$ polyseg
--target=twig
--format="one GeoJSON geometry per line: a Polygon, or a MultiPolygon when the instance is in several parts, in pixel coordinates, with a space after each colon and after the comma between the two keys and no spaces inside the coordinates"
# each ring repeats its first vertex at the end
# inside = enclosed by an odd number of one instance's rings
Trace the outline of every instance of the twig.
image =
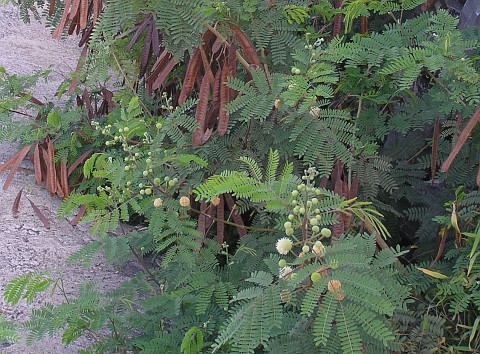
{"type": "MultiPolygon", "coordinates": [[[[232,45],[225,39],[221,33],[217,31],[214,27],[209,24],[205,22],[206,23],[203,23],[205,27],[215,35],[221,42],[229,47],[232,45]]],[[[250,71],[250,65],[243,57],[237,49],[235,53],[238,61],[249,71],[250,71]]]]}
{"type": "Polygon", "coordinates": [[[190,207],[190,210],[196,213],[204,216],[216,221],[220,221],[226,224],[237,227],[238,228],[252,231],[263,232],[269,232],[273,233],[278,231],[277,230],[269,228],[263,228],[251,227],[234,223],[230,221],[217,218],[211,215],[190,207]]]}
{"type": "MultiPolygon", "coordinates": [[[[452,92],[441,82],[432,74],[429,70],[425,69],[430,78],[435,82],[435,84],[442,88],[447,94],[451,96],[452,94],[452,92]]],[[[460,100],[460,103],[465,107],[468,105],[462,100],[460,100]]]]}

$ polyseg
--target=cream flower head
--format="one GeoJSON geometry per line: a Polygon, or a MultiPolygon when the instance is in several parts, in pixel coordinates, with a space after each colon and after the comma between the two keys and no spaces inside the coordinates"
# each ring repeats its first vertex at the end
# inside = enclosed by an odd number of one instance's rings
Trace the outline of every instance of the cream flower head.
{"type": "Polygon", "coordinates": [[[291,275],[293,271],[292,267],[288,266],[284,266],[286,267],[280,268],[279,273],[279,278],[283,279],[291,275]]]}
{"type": "Polygon", "coordinates": [[[283,237],[276,242],[276,248],[278,253],[284,255],[288,254],[290,250],[291,250],[293,246],[293,242],[290,238],[284,237],[283,237]]]}

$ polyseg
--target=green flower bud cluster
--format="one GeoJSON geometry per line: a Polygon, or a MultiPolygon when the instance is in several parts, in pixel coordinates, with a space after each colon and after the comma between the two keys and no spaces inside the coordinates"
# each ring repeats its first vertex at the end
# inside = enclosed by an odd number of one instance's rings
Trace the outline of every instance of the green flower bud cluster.
{"type": "Polygon", "coordinates": [[[318,197],[321,197],[322,191],[314,186],[314,181],[318,173],[313,167],[305,171],[305,175],[301,178],[306,182],[297,186],[297,188],[291,192],[292,199],[290,204],[293,206],[292,212],[288,216],[288,221],[284,225],[286,236],[293,236],[295,228],[308,228],[309,235],[315,238],[322,236],[325,237],[321,232],[320,225],[322,218],[321,211],[319,207],[320,202],[318,197]]]}

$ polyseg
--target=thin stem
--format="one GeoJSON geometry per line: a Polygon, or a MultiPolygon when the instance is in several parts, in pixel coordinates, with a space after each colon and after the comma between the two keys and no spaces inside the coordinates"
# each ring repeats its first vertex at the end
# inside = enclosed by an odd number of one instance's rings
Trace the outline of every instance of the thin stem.
{"type": "MultiPolygon", "coordinates": [[[[112,52],[112,54],[116,64],[118,67],[128,86],[133,93],[136,93],[134,86],[129,80],[118,59],[118,58],[114,52],[112,52]]],[[[143,109],[146,114],[152,119],[154,119],[153,115],[143,102],[142,100],[138,100],[143,109]]]]}
{"type": "MultiPolygon", "coordinates": [[[[229,47],[232,45],[227,41],[223,35],[212,26],[206,22],[202,24],[217,37],[221,42],[229,47]]],[[[249,71],[250,71],[250,65],[243,57],[237,49],[235,53],[238,61],[249,71]]]]}
{"type": "MultiPolygon", "coordinates": [[[[149,276],[151,280],[155,282],[159,288],[162,288],[162,284],[158,281],[153,273],[148,268],[144,263],[142,258],[133,247],[129,241],[128,244],[130,250],[140,265],[149,276]]],[[[120,226],[122,230],[122,233],[125,234],[127,233],[124,228],[122,223],[120,223],[120,226]]]]}
{"type": "Polygon", "coordinates": [[[268,66],[265,51],[263,47],[261,50],[261,55],[264,61],[263,65],[264,67],[264,69],[268,83],[271,89],[273,89],[272,86],[272,81],[268,66]]]}
{"type": "Polygon", "coordinates": [[[226,220],[220,219],[209,214],[196,209],[190,207],[190,210],[198,214],[202,215],[211,219],[215,221],[219,221],[229,225],[234,226],[238,228],[252,231],[261,232],[269,232],[273,233],[278,231],[277,230],[269,228],[261,228],[253,227],[242,225],[226,220]]]}
{"type": "Polygon", "coordinates": [[[8,112],[17,114],[29,117],[30,118],[35,118],[35,116],[22,112],[12,109],[8,109],[0,105],[0,108],[7,110],[8,112]]]}
{"type": "MultiPolygon", "coordinates": [[[[429,76],[435,83],[437,85],[443,89],[447,94],[451,96],[452,94],[452,92],[441,82],[435,76],[435,75],[428,70],[426,68],[426,71],[429,76]]],[[[460,100],[460,103],[465,107],[468,105],[462,100],[460,100]]]]}

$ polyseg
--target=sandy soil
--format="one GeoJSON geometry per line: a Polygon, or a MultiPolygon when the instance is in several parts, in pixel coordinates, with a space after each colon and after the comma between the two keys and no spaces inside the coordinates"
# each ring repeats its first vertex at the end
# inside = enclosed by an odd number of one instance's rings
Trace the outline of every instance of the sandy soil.
{"type": "MultiPolygon", "coordinates": [[[[60,200],[50,197],[44,189],[35,186],[30,165],[26,163],[21,173],[17,173],[13,182],[7,191],[0,191],[0,204],[3,209],[0,213],[0,292],[8,281],[16,275],[36,270],[52,269],[62,274],[68,294],[75,294],[78,284],[83,281],[94,280],[99,283],[99,288],[106,290],[113,288],[126,278],[122,273],[108,266],[100,258],[90,270],[64,265],[64,258],[91,240],[86,227],[72,227],[67,220],[55,218],[55,211],[60,200]],[[24,193],[38,206],[51,222],[51,229],[47,231],[35,215],[27,200],[23,197],[20,207],[20,213],[17,219],[12,218],[11,207],[16,195],[24,187],[24,193]]],[[[42,100],[46,98],[51,100],[59,83],[75,68],[79,50],[76,39],[61,41],[51,39],[49,32],[43,25],[34,21],[28,25],[24,24],[18,16],[17,10],[12,5],[0,5],[0,66],[4,66],[9,72],[19,74],[28,74],[36,70],[50,68],[54,70],[48,83],[42,82],[36,87],[35,96],[42,100]]],[[[61,344],[61,333],[54,338],[49,338],[28,346],[23,342],[16,344],[3,343],[0,348],[3,353],[52,353],[59,354],[76,352],[90,342],[91,338],[83,338],[78,343],[66,347],[61,344]]],[[[45,301],[57,303],[62,299],[57,293],[53,297],[47,296],[36,299],[32,304],[23,303],[11,308],[0,299],[0,312],[10,319],[18,322],[27,319],[31,310],[38,307],[45,301]]],[[[16,147],[12,144],[0,143],[0,164],[15,152],[16,147]]],[[[4,174],[0,179],[0,185],[6,179],[4,174]]]]}

